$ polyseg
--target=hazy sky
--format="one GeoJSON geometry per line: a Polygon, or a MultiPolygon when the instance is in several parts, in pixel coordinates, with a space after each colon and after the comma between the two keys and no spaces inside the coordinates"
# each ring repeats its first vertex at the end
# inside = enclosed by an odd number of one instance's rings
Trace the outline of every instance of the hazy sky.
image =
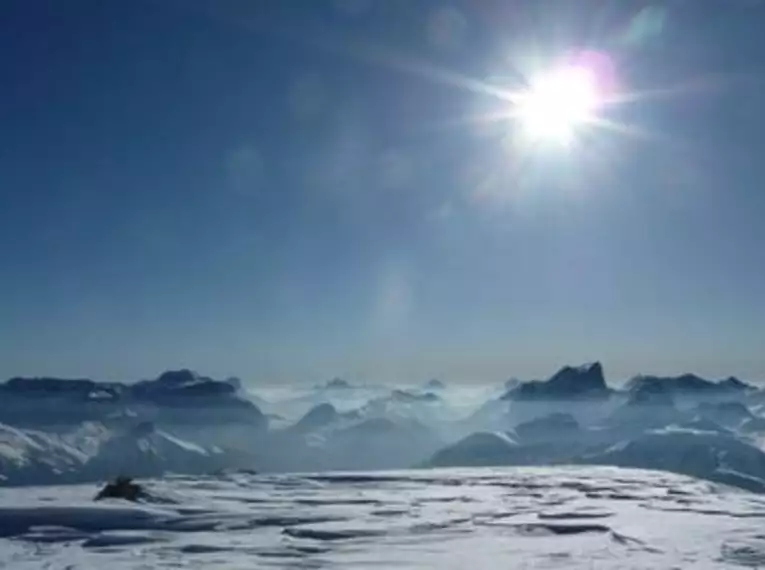
{"type": "Polygon", "coordinates": [[[337,374],[367,380],[487,380],[548,375],[561,364],[601,359],[612,380],[642,371],[765,379],[765,9],[755,0],[645,2],[577,0],[480,0],[445,2],[418,0],[1,0],[0,5],[0,376],[49,374],[125,380],[155,375],[165,368],[188,366],[207,374],[275,381],[318,381],[337,374]],[[568,150],[550,145],[534,149],[512,144],[513,123],[487,119],[510,105],[498,93],[522,88],[524,79],[565,53],[586,48],[611,61],[614,84],[629,102],[603,110],[603,116],[626,129],[590,129],[568,150]]]}

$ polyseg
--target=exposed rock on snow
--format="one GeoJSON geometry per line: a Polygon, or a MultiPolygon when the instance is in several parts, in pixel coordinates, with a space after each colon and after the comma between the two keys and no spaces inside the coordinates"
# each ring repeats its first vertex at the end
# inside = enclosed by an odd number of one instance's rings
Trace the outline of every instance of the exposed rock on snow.
{"type": "Polygon", "coordinates": [[[172,497],[173,501],[129,503],[124,501],[93,502],[93,485],[48,488],[0,489],[0,567],[24,570],[55,568],[123,570],[140,566],[160,570],[183,567],[285,568],[374,568],[404,570],[431,568],[544,568],[574,570],[604,570],[674,568],[722,570],[735,567],[758,568],[765,559],[761,528],[765,499],[722,486],[668,473],[588,466],[580,467],[439,470],[311,475],[250,475],[240,472],[211,477],[189,477],[141,481],[150,497],[172,497]]]}
{"type": "Polygon", "coordinates": [[[123,499],[133,502],[137,501],[145,494],[141,486],[128,477],[117,477],[114,481],[107,483],[94,498],[96,501],[113,498],[118,499],[123,499]]]}

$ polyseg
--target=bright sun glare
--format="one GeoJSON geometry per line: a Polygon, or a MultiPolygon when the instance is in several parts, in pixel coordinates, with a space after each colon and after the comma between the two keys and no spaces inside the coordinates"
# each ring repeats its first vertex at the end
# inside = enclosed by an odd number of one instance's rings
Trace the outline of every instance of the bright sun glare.
{"type": "Polygon", "coordinates": [[[595,75],[591,70],[581,66],[566,66],[554,70],[533,79],[525,93],[520,94],[516,109],[516,118],[525,134],[534,140],[542,142],[569,143],[580,129],[593,120],[600,102],[600,96],[595,75]]]}

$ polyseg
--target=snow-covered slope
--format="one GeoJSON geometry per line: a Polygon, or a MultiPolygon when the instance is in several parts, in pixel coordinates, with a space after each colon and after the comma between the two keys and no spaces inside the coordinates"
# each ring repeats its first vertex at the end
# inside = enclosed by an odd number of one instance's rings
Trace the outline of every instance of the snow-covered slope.
{"type": "Polygon", "coordinates": [[[157,429],[153,425],[144,423],[129,429],[110,429],[101,424],[84,424],[74,431],[60,432],[24,430],[0,424],[0,485],[60,484],[98,480],[127,474],[133,476],[157,476],[172,472],[187,473],[209,472],[229,466],[246,466],[245,457],[239,457],[214,446],[203,446],[157,429]]]}
{"type": "Polygon", "coordinates": [[[39,484],[48,483],[55,479],[66,481],[75,477],[82,469],[88,458],[87,454],[76,447],[68,444],[57,435],[31,430],[21,430],[0,423],[0,483],[13,485],[20,484],[39,484]]]}
{"type": "Polygon", "coordinates": [[[765,562],[761,525],[765,512],[765,498],[672,474],[609,467],[492,469],[279,476],[253,476],[238,472],[205,479],[186,477],[146,482],[154,501],[143,505],[118,501],[93,503],[96,486],[38,487],[0,491],[0,567],[16,570],[61,569],[159,570],[173,568],[372,568],[398,570],[436,568],[535,568],[577,570],[700,568],[707,570],[762,567],[765,562]]]}
{"type": "Polygon", "coordinates": [[[637,438],[617,443],[600,453],[584,456],[582,460],[591,463],[664,470],[686,474],[732,485],[760,493],[765,493],[765,453],[760,449],[727,433],[718,430],[710,431],[671,427],[661,430],[650,431],[637,438]]]}
{"type": "Polygon", "coordinates": [[[150,424],[142,424],[130,430],[116,434],[102,441],[95,454],[89,459],[84,469],[89,479],[114,477],[127,474],[136,477],[158,476],[168,472],[191,473],[209,472],[226,466],[223,452],[217,448],[207,449],[195,443],[184,440],[156,428],[150,424]]]}

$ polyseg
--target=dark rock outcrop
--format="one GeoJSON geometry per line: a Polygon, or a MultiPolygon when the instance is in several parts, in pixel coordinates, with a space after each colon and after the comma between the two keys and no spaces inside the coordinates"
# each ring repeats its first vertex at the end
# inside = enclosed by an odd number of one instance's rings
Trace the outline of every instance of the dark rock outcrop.
{"type": "Polygon", "coordinates": [[[598,362],[577,367],[566,366],[546,381],[537,381],[523,382],[505,394],[501,399],[513,401],[544,400],[600,399],[608,397],[611,393],[605,382],[602,365],[598,362]]]}
{"type": "Polygon", "coordinates": [[[115,480],[105,485],[94,498],[95,501],[111,498],[124,499],[132,502],[136,502],[142,498],[145,494],[141,485],[134,483],[132,479],[128,477],[117,477],[115,480]]]}

